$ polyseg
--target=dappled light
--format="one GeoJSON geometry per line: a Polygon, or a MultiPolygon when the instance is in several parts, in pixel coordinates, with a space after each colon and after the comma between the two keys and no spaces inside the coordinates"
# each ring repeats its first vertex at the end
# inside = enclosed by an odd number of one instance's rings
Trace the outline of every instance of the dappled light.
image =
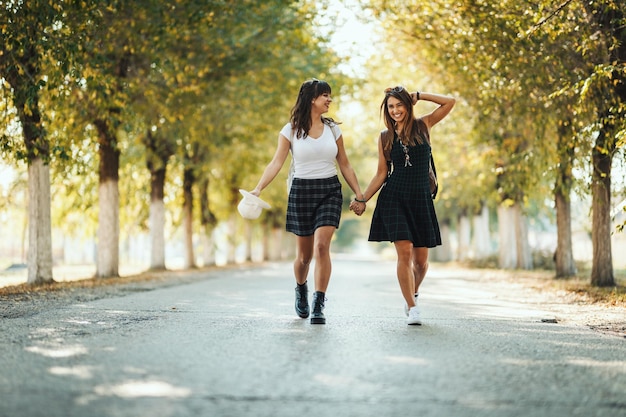
{"type": "Polygon", "coordinates": [[[90,366],[82,366],[66,367],[57,366],[47,369],[51,374],[59,376],[69,376],[74,377],[80,379],[91,379],[94,374],[94,367],[90,366]]]}
{"type": "Polygon", "coordinates": [[[191,395],[191,390],[186,388],[176,387],[166,382],[153,380],[151,381],[135,381],[131,380],[122,382],[116,385],[100,386],[96,386],[94,389],[95,394],[103,396],[115,396],[128,399],[146,397],[155,397],[170,398],[174,399],[187,397],[191,395]]]}
{"type": "Polygon", "coordinates": [[[400,364],[409,365],[422,366],[433,365],[429,361],[423,358],[410,356],[405,357],[391,356],[384,359],[391,364],[400,364]]]}
{"type": "Polygon", "coordinates": [[[87,348],[81,345],[50,345],[46,346],[31,346],[26,348],[26,351],[47,357],[52,358],[65,358],[84,355],[88,354],[89,352],[87,348]]]}

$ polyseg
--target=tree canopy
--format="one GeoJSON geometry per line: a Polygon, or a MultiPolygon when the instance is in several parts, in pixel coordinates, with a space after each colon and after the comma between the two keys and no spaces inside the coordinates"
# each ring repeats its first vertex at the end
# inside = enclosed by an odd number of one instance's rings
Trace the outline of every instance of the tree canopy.
{"type": "MultiPolygon", "coordinates": [[[[340,112],[344,101],[359,102],[361,111],[344,129],[349,151],[362,183],[367,180],[376,151],[378,93],[397,80],[416,90],[429,85],[454,94],[459,100],[454,119],[442,126],[435,154],[443,191],[437,201],[438,213],[443,222],[454,223],[459,216],[477,214],[482,207],[517,204],[527,212],[552,215],[555,208],[545,201],[576,193],[593,199],[594,244],[597,252],[592,280],[600,285],[612,284],[610,249],[612,198],[624,199],[624,191],[611,186],[612,164],[624,161],[626,81],[626,6],[614,0],[512,1],[417,1],[371,0],[367,6],[382,28],[379,51],[371,58],[364,79],[342,73],[342,59],[333,49],[327,27],[320,31],[319,22],[336,19],[327,11],[331,2],[277,0],[232,2],[215,0],[65,1],[37,0],[0,2],[0,80],[2,85],[0,147],[3,159],[22,166],[40,161],[51,168],[52,225],[69,234],[94,235],[98,220],[98,184],[109,176],[119,182],[122,236],[148,230],[150,201],[158,195],[167,207],[167,232],[173,236],[189,214],[195,226],[229,219],[239,199],[238,188],[252,188],[274,150],[279,129],[286,122],[300,83],[311,76],[331,82],[340,112]],[[118,161],[103,171],[104,150],[109,150],[118,161]],[[162,175],[162,190],[153,190],[156,172],[162,175]],[[193,199],[187,215],[182,208],[187,197],[193,199]]],[[[274,208],[260,220],[277,226],[286,208],[283,182],[263,193],[274,208]]]]}

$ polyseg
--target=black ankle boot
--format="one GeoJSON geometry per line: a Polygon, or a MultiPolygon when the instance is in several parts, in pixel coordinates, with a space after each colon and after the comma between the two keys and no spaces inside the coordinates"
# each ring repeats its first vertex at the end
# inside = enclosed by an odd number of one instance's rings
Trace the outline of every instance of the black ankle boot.
{"type": "Polygon", "coordinates": [[[318,291],[316,291],[313,296],[312,310],[311,319],[311,324],[325,324],[326,320],[323,313],[324,307],[325,297],[325,293],[318,291]]]}
{"type": "Polygon", "coordinates": [[[299,283],[295,289],[295,309],[298,316],[302,318],[306,318],[309,317],[309,313],[310,311],[308,301],[308,287],[306,282],[300,286],[299,283]]]}

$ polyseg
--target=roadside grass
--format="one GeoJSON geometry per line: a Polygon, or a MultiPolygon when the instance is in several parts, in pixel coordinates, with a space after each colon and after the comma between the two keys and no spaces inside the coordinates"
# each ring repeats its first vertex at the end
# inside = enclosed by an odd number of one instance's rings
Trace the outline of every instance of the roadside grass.
{"type": "Polygon", "coordinates": [[[213,268],[212,266],[205,268],[199,268],[187,271],[181,270],[150,270],[135,274],[125,276],[98,278],[84,278],[66,281],[55,281],[48,283],[37,285],[33,285],[25,283],[22,284],[0,287],[0,296],[33,295],[38,293],[69,292],[77,290],[110,287],[128,286],[155,283],[165,283],[172,281],[176,278],[182,281],[195,279],[198,274],[213,268]]]}
{"type": "Polygon", "coordinates": [[[24,295],[49,292],[94,288],[106,286],[125,285],[140,282],[152,281],[162,279],[162,274],[159,274],[146,272],[141,274],[123,277],[101,278],[88,278],[69,281],[58,281],[37,285],[33,285],[25,283],[17,285],[8,286],[4,287],[0,287],[0,296],[15,295],[24,295]]]}
{"type": "Polygon", "coordinates": [[[177,283],[192,282],[196,280],[202,279],[206,272],[218,269],[237,268],[245,266],[245,264],[235,264],[237,265],[199,267],[187,270],[172,269],[164,270],[146,270],[142,272],[116,277],[90,278],[78,278],[78,279],[55,281],[48,283],[37,285],[33,285],[25,283],[0,287],[0,297],[5,296],[19,296],[12,299],[19,299],[20,295],[30,295],[59,292],[69,292],[87,289],[95,289],[109,287],[125,287],[159,285],[173,285],[177,283]]]}
{"type": "MultiPolygon", "coordinates": [[[[551,256],[534,254],[533,258],[535,269],[527,271],[523,270],[511,270],[509,279],[518,281],[523,277],[528,285],[542,291],[565,292],[578,302],[583,303],[608,305],[626,308],[626,269],[614,269],[615,286],[607,287],[598,287],[591,284],[591,270],[590,265],[583,263],[577,264],[577,275],[565,278],[556,278],[553,262],[551,256]]],[[[492,257],[486,260],[465,262],[464,266],[469,268],[497,270],[506,274],[507,271],[497,269],[497,257],[492,257]]]]}
{"type": "Polygon", "coordinates": [[[590,270],[581,270],[576,277],[564,279],[553,279],[552,284],[555,288],[567,291],[588,298],[590,302],[626,307],[626,269],[614,270],[614,276],[616,285],[611,287],[601,287],[593,286],[590,281],[590,270]]]}

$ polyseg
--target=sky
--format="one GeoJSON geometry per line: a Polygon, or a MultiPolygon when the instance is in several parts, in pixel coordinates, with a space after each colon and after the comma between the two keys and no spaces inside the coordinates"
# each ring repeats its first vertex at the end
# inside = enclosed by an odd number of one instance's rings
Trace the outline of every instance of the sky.
{"type": "Polygon", "coordinates": [[[321,25],[331,24],[335,24],[335,32],[331,38],[331,47],[337,51],[337,54],[345,59],[341,66],[341,70],[349,75],[360,76],[365,75],[364,65],[369,57],[375,52],[374,44],[376,43],[376,30],[377,26],[371,14],[363,10],[359,0],[345,0],[341,1],[335,0],[330,2],[330,6],[329,15],[338,17],[334,21],[330,22],[322,18],[321,25]]]}

